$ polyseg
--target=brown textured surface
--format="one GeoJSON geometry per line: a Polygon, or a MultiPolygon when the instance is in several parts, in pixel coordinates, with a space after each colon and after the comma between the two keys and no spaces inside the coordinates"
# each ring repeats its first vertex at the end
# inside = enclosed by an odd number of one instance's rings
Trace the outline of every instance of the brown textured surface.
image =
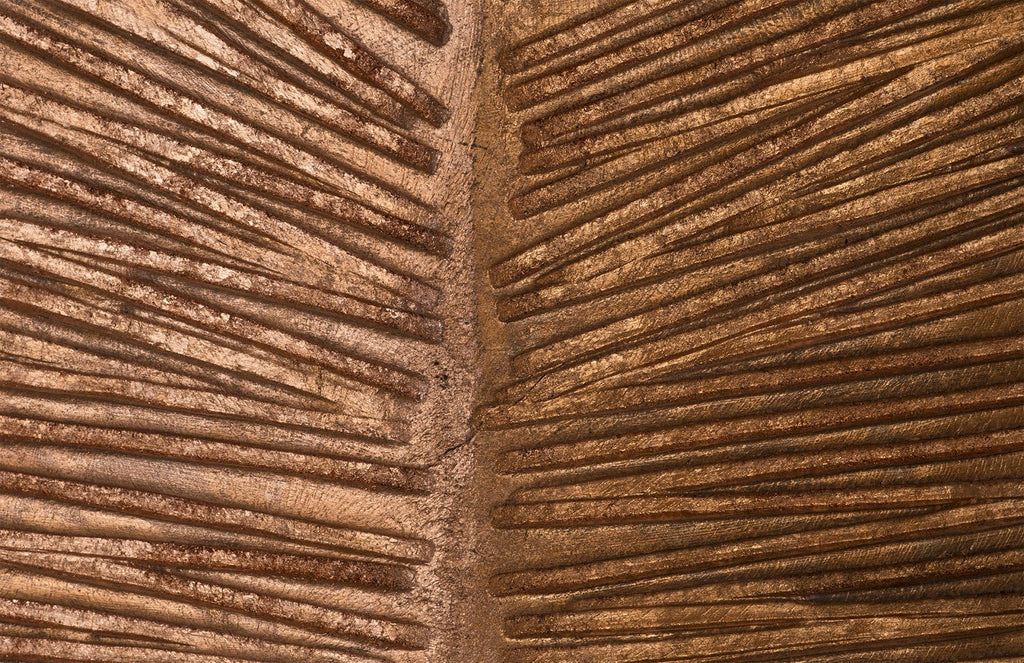
{"type": "Polygon", "coordinates": [[[1024,3],[981,0],[592,0],[573,2],[438,0],[0,0],[0,661],[366,661],[425,662],[876,661],[1024,661],[1024,3]]]}

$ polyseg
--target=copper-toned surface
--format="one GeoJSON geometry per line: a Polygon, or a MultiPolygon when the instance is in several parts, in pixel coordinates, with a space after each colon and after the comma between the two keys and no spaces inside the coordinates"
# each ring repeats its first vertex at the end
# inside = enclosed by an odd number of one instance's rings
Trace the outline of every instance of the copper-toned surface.
{"type": "Polygon", "coordinates": [[[1024,661],[1024,3],[990,1],[590,0],[0,0],[0,661],[330,661],[461,662],[1024,661]]]}

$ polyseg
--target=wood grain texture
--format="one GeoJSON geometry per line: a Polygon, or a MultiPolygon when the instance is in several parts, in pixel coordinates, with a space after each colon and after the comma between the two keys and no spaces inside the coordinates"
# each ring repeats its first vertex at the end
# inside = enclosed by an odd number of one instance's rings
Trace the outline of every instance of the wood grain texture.
{"type": "Polygon", "coordinates": [[[505,39],[491,84],[503,99],[491,107],[490,148],[506,154],[489,163],[491,178],[515,183],[491,212],[512,229],[493,248],[485,299],[493,309],[493,395],[476,422],[505,492],[492,512],[494,561],[489,586],[502,608],[506,661],[1010,661],[1024,655],[1024,390],[1024,115],[1024,5],[1013,2],[819,1],[709,2],[593,2],[548,9],[526,1],[507,6],[492,31],[505,39]]]}
{"type": "Polygon", "coordinates": [[[500,0],[0,0],[0,662],[390,661],[397,663],[1024,661],[1024,2],[992,0],[500,0]]]}
{"type": "MultiPolygon", "coordinates": [[[[438,488],[453,481],[452,437],[438,423],[468,417],[468,404],[446,405],[444,392],[468,389],[460,333],[441,338],[444,325],[471,314],[471,302],[444,281],[462,269],[452,251],[468,238],[465,133],[471,108],[472,68],[459,63],[460,49],[475,49],[472,21],[440,52],[451,31],[444,6],[403,0],[356,5],[300,0],[160,0],[93,2],[82,0],[4,0],[0,2],[0,618],[0,661],[420,661],[446,658],[458,639],[436,629],[452,615],[454,547],[437,538],[455,512],[438,488]]],[[[452,7],[463,19],[469,5],[452,7]]]]}

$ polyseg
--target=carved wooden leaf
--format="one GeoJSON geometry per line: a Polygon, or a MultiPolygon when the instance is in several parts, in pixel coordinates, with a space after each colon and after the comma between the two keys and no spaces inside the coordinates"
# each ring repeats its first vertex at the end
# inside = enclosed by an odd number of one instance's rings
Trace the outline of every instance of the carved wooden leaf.
{"type": "Polygon", "coordinates": [[[0,0],[0,661],[67,662],[392,661],[399,663],[1018,661],[1024,651],[1024,3],[986,0],[578,0],[571,2],[436,0],[0,0]]]}

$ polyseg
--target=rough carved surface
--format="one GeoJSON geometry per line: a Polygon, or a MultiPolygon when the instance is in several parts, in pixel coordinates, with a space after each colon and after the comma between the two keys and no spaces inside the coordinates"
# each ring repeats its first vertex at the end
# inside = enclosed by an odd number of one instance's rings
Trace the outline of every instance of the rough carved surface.
{"type": "Polygon", "coordinates": [[[512,479],[492,521],[503,543],[488,587],[502,604],[509,661],[952,661],[1024,656],[1024,390],[1024,223],[1024,5],[986,2],[665,2],[598,3],[561,15],[524,1],[506,11],[500,31],[513,36],[496,59],[509,124],[495,132],[494,143],[519,154],[494,179],[514,182],[504,219],[513,251],[497,245],[488,275],[509,361],[490,404],[480,415],[482,445],[495,448],[494,469],[512,479]]]}
{"type": "Polygon", "coordinates": [[[443,6],[406,0],[365,3],[371,8],[300,0],[1,1],[0,6],[0,372],[0,432],[0,660],[135,661],[303,660],[308,661],[423,660],[425,647],[439,660],[452,645],[429,637],[448,589],[439,588],[438,538],[449,507],[429,496],[450,472],[438,469],[443,421],[459,419],[459,409],[439,402],[454,362],[441,343],[440,306],[452,307],[438,274],[453,274],[448,258],[469,227],[458,204],[468,165],[457,150],[443,149],[467,124],[451,103],[465,107],[472,88],[454,56],[473,34],[464,28],[443,57],[436,51],[451,29],[443,6]]]}
{"type": "Polygon", "coordinates": [[[566,661],[1012,661],[1024,655],[1024,3],[987,0],[581,0],[574,2],[435,0],[0,0],[0,661],[360,661],[552,663],[566,661]]]}

